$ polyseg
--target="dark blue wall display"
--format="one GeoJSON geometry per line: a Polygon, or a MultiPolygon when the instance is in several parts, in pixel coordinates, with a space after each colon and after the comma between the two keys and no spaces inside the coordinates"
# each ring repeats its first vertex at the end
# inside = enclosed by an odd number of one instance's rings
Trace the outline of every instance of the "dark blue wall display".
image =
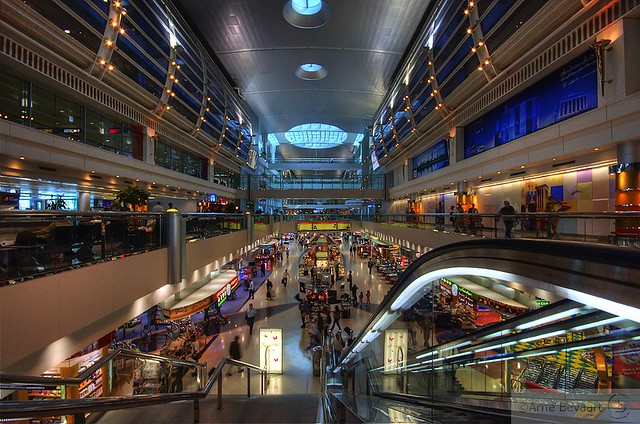
{"type": "Polygon", "coordinates": [[[449,165],[449,158],[447,146],[447,140],[445,139],[428,148],[422,153],[412,159],[413,169],[413,177],[414,179],[426,174],[436,171],[449,165]]]}
{"type": "Polygon", "coordinates": [[[597,83],[596,60],[592,51],[581,56],[499,106],[465,127],[464,158],[468,158],[489,149],[493,148],[597,107],[597,83]]]}

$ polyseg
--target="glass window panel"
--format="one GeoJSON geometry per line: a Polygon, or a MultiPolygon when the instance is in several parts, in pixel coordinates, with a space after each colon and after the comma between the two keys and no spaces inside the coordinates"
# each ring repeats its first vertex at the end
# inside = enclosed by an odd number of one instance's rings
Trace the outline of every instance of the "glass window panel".
{"type": "MultiPolygon", "coordinates": [[[[467,6],[467,2],[460,2],[460,5],[456,8],[455,6],[450,8],[445,15],[445,17],[439,27],[435,34],[434,39],[436,39],[433,50],[434,50],[434,57],[440,54],[440,50],[449,42],[449,38],[456,32],[459,24],[464,20],[468,21],[468,17],[463,12],[467,6]],[[444,28],[443,26],[445,22],[449,23],[444,28]]],[[[451,4],[455,4],[453,1],[451,4]]]]}
{"type": "Polygon", "coordinates": [[[424,75],[428,70],[428,58],[426,49],[422,48],[417,58],[410,77],[409,83],[409,87],[413,89],[418,82],[424,75]]]}
{"type": "Polygon", "coordinates": [[[117,72],[121,72],[158,98],[162,95],[164,81],[161,83],[146,72],[143,71],[116,50],[112,56],[111,62],[115,67],[117,72]]]}
{"type": "Polygon", "coordinates": [[[184,88],[181,84],[173,84],[172,88],[175,93],[177,98],[183,101],[183,102],[191,111],[193,116],[195,116],[197,121],[201,107],[200,104],[200,99],[196,99],[191,96],[184,88]]]}
{"type": "Polygon", "coordinates": [[[127,13],[124,18],[123,26],[129,31],[135,30],[134,39],[140,45],[147,45],[147,42],[141,40],[142,37],[148,41],[148,45],[155,45],[153,51],[157,51],[162,52],[167,61],[170,50],[170,46],[168,40],[168,33],[166,32],[167,24],[154,13],[146,7],[145,2],[137,2],[131,7],[127,7],[127,13]]]}
{"type": "Polygon", "coordinates": [[[82,107],[75,103],[62,98],[56,95],[55,100],[55,121],[54,134],[68,138],[75,141],[82,141],[82,136],[81,132],[82,124],[82,107]]]}
{"type": "MultiPolygon", "coordinates": [[[[435,65],[438,81],[443,81],[447,77],[442,75],[443,69],[450,59],[450,56],[460,52],[458,46],[464,40],[464,45],[470,46],[464,52],[465,56],[470,50],[473,45],[472,37],[461,27],[460,30],[454,34],[448,43],[435,60],[435,65]]],[[[451,68],[447,71],[451,72],[451,68]]]]}
{"type": "Polygon", "coordinates": [[[208,124],[210,125],[221,133],[223,129],[224,126],[222,122],[224,121],[224,117],[222,114],[218,114],[214,115],[210,112],[206,112],[205,115],[208,124]]]}
{"type": "Polygon", "coordinates": [[[146,55],[147,49],[142,46],[137,46],[126,36],[118,38],[117,43],[119,49],[140,67],[149,73],[158,81],[164,83],[166,77],[168,66],[168,62],[160,53],[156,54],[162,62],[158,63],[155,59],[151,59],[146,55]]]}
{"type": "MultiPolygon", "coordinates": [[[[483,34],[487,34],[493,27],[518,0],[502,0],[495,3],[494,5],[481,22],[481,26],[483,34]]],[[[536,3],[534,2],[527,2],[530,3],[536,3]]]]}
{"type": "Polygon", "coordinates": [[[0,119],[7,120],[24,125],[29,125],[28,96],[28,83],[21,79],[0,71],[0,119]]]}
{"type": "Polygon", "coordinates": [[[169,63],[168,56],[169,50],[164,50],[148,38],[143,31],[132,25],[131,27],[127,28],[124,36],[119,36],[119,40],[121,38],[127,40],[129,48],[134,48],[146,54],[158,67],[164,71],[168,69],[169,63]]]}
{"type": "MultiPolygon", "coordinates": [[[[85,9],[84,13],[79,13],[84,18],[84,14],[88,14],[85,24],[79,24],[78,21],[59,5],[52,1],[32,0],[27,2],[28,6],[40,14],[48,19],[62,30],[70,30],[69,35],[86,47],[93,51],[98,51],[103,38],[97,34],[103,33],[106,25],[106,19],[102,17],[94,10],[95,15],[85,9]],[[95,28],[96,34],[89,28],[95,28]]],[[[91,8],[83,0],[82,9],[91,8]]]]}
{"type": "Polygon", "coordinates": [[[402,126],[397,132],[397,140],[402,141],[410,132],[412,128],[413,128],[411,124],[405,120],[405,122],[402,126]]]}
{"type": "MultiPolygon", "coordinates": [[[[186,119],[195,125],[199,118],[197,114],[191,110],[192,109],[185,105],[182,99],[177,96],[173,96],[175,97],[170,97],[168,104],[186,119]]],[[[177,91],[175,87],[174,86],[174,91],[177,91]]]]}
{"type": "Polygon", "coordinates": [[[524,2],[521,6],[517,8],[515,12],[488,37],[486,41],[488,49],[492,52],[496,50],[509,38],[531,18],[548,0],[540,0],[533,2],[524,2]]]}
{"type": "Polygon", "coordinates": [[[438,81],[445,82],[446,84],[446,80],[456,67],[461,64],[464,59],[471,56],[476,56],[470,51],[473,46],[473,39],[469,36],[462,45],[456,52],[449,62],[438,72],[438,81]]]}
{"type": "Polygon", "coordinates": [[[208,122],[202,124],[201,127],[204,132],[212,137],[217,141],[220,137],[220,132],[212,127],[210,124],[210,121],[206,121],[208,122]]]}
{"type": "Polygon", "coordinates": [[[436,105],[436,103],[434,99],[430,97],[429,98],[420,110],[414,113],[414,119],[416,123],[417,124],[422,121],[427,117],[429,113],[433,111],[436,105]]]}
{"type": "MultiPolygon", "coordinates": [[[[70,8],[74,13],[78,15],[87,23],[99,33],[103,33],[106,26],[106,14],[101,13],[100,11],[91,5],[85,0],[62,0],[60,1],[70,8]]],[[[55,20],[49,19],[52,22],[56,23],[55,20]]]]}
{"type": "Polygon", "coordinates": [[[55,95],[34,85],[32,88],[32,125],[33,127],[49,133],[53,133],[53,129],[55,126],[55,95]]]}

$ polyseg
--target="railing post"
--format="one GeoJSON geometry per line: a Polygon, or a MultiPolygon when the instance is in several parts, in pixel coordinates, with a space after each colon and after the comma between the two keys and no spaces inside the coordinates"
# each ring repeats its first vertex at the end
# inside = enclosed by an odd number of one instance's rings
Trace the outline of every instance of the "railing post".
{"type": "Polygon", "coordinates": [[[251,378],[250,380],[251,374],[251,370],[248,366],[247,369],[247,397],[250,398],[251,392],[251,387],[250,389],[251,383],[251,378]]]}
{"type": "Polygon", "coordinates": [[[218,378],[218,392],[217,394],[218,408],[216,409],[221,410],[222,408],[222,377],[221,374],[218,378]]]}
{"type": "Polygon", "coordinates": [[[265,374],[264,372],[260,372],[261,378],[261,395],[264,395],[265,381],[265,374]]]}
{"type": "Polygon", "coordinates": [[[193,422],[194,424],[198,424],[200,421],[200,416],[199,399],[194,399],[194,411],[193,422]]]}

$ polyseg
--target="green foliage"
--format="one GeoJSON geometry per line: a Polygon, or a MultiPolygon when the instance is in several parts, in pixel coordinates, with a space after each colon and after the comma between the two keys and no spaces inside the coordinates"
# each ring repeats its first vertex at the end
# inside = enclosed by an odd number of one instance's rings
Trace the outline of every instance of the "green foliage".
{"type": "Polygon", "coordinates": [[[118,191],[115,197],[116,201],[121,204],[126,205],[131,205],[132,210],[136,210],[136,207],[141,206],[146,204],[148,200],[150,195],[149,191],[143,188],[136,186],[127,186],[118,191]]]}

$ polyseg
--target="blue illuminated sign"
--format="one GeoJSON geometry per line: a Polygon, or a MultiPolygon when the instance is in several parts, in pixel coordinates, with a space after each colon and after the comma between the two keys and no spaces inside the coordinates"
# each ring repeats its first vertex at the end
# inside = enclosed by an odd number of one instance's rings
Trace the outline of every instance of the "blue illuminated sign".
{"type": "Polygon", "coordinates": [[[430,173],[443,168],[449,165],[449,160],[447,140],[442,140],[429,148],[428,148],[422,153],[412,159],[413,167],[413,177],[414,179],[426,174],[430,173]]]}
{"type": "Polygon", "coordinates": [[[465,159],[552,125],[597,107],[597,83],[596,60],[592,51],[581,56],[499,106],[465,127],[464,155],[465,159]]]}

